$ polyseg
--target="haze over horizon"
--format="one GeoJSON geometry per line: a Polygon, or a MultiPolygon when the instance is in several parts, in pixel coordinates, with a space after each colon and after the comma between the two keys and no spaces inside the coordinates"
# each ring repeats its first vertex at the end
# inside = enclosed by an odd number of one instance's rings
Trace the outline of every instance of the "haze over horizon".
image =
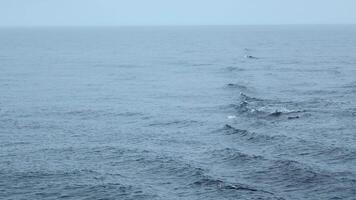
{"type": "Polygon", "coordinates": [[[138,26],[142,25],[146,26],[153,25],[254,25],[259,24],[264,25],[273,24],[356,24],[356,12],[353,11],[356,7],[356,1],[350,0],[342,0],[338,1],[328,0],[316,0],[312,1],[302,0],[272,0],[268,1],[249,0],[197,0],[193,1],[183,0],[173,0],[169,1],[161,0],[142,1],[136,0],[127,1],[119,0],[93,0],[89,1],[83,0],[78,0],[74,1],[68,0],[0,0],[0,26],[138,26]]]}

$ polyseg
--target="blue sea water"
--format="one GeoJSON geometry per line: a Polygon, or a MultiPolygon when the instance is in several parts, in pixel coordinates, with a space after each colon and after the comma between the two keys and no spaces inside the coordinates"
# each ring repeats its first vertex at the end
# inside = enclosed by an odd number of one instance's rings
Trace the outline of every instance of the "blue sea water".
{"type": "Polygon", "coordinates": [[[0,28],[0,199],[12,200],[33,199],[171,199],[212,199],[279,199],[294,200],[337,199],[356,200],[356,26],[223,26],[181,27],[101,27],[0,28]]]}

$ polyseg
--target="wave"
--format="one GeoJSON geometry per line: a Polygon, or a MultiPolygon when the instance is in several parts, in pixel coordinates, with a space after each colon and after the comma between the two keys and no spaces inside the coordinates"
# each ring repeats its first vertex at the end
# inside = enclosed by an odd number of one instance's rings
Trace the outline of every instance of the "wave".
{"type": "Polygon", "coordinates": [[[142,113],[134,112],[115,112],[107,110],[101,110],[88,109],[84,109],[80,110],[75,110],[56,114],[70,117],[77,117],[83,119],[95,119],[99,117],[131,117],[140,116],[144,115],[142,113]]]}
{"type": "Polygon", "coordinates": [[[250,89],[246,86],[241,84],[234,83],[230,83],[226,85],[226,88],[233,89],[237,89],[241,91],[247,91],[250,89]]]}
{"type": "Polygon", "coordinates": [[[9,178],[18,179],[27,179],[31,180],[33,178],[39,179],[50,178],[63,177],[65,176],[72,177],[90,175],[98,175],[99,173],[95,171],[91,170],[83,169],[65,170],[47,171],[39,171],[41,170],[35,171],[25,171],[27,170],[19,171],[15,171],[11,169],[8,169],[10,170],[0,172],[1,176],[9,178]],[[12,177],[7,177],[10,173],[12,177]]]}
{"type": "Polygon", "coordinates": [[[211,177],[207,176],[191,184],[192,187],[196,187],[205,188],[210,190],[213,188],[220,192],[224,194],[226,191],[237,192],[241,193],[246,192],[250,194],[251,196],[251,193],[257,196],[261,196],[262,195],[265,199],[267,194],[269,199],[270,198],[282,200],[283,198],[279,197],[275,194],[272,192],[252,186],[247,184],[239,183],[232,183],[211,177]]]}
{"type": "Polygon", "coordinates": [[[241,92],[240,95],[241,100],[244,101],[265,101],[267,100],[257,98],[255,97],[251,97],[247,95],[246,94],[241,92]]]}
{"type": "Polygon", "coordinates": [[[236,67],[231,66],[224,68],[224,69],[229,72],[233,72],[237,71],[238,72],[245,71],[245,69],[243,68],[236,67]]]}
{"type": "Polygon", "coordinates": [[[314,157],[319,157],[326,162],[330,164],[339,164],[346,165],[347,161],[352,163],[356,161],[356,150],[354,149],[342,147],[328,146],[316,145],[312,146],[318,150],[316,151],[311,152],[307,155],[314,157]]]}
{"type": "Polygon", "coordinates": [[[137,185],[130,185],[122,179],[108,180],[103,179],[97,180],[97,177],[105,177],[105,175],[96,171],[90,170],[74,170],[70,171],[32,171],[0,173],[0,185],[4,186],[2,197],[7,198],[5,196],[12,197],[14,192],[26,190],[27,192],[20,197],[27,199],[47,199],[72,198],[76,199],[80,198],[87,199],[99,199],[103,198],[108,199],[114,199],[119,196],[126,199],[153,199],[159,197],[151,192],[147,192],[137,185]],[[11,185],[5,184],[5,182],[14,182],[21,183],[21,187],[15,187],[11,185]],[[43,186],[48,189],[43,190],[43,186]],[[11,193],[7,193],[6,191],[11,191],[11,193]],[[53,191],[60,191],[61,192],[55,192],[53,191]]]}
{"type": "Polygon", "coordinates": [[[285,115],[286,115],[288,119],[296,119],[300,117],[299,115],[293,116],[289,115],[304,113],[306,112],[306,110],[300,109],[291,109],[286,107],[296,107],[295,103],[289,102],[282,102],[274,100],[269,100],[252,97],[249,96],[241,92],[240,95],[240,102],[238,105],[234,105],[235,109],[242,114],[245,113],[251,116],[266,118],[267,117],[279,117],[285,115]]]}
{"type": "Polygon", "coordinates": [[[262,143],[268,144],[266,143],[272,141],[277,141],[286,140],[287,138],[286,136],[278,135],[273,136],[271,135],[260,134],[253,132],[247,131],[249,130],[239,129],[234,127],[228,124],[226,124],[222,129],[218,130],[219,132],[221,131],[228,135],[237,135],[241,138],[245,139],[245,140],[257,143],[255,142],[262,143]]]}
{"type": "Polygon", "coordinates": [[[307,90],[301,93],[303,95],[311,95],[316,96],[329,95],[327,96],[332,95],[334,95],[339,93],[339,91],[335,90],[329,90],[331,89],[327,90],[320,90],[322,89],[317,90],[313,89],[315,90],[307,90]]]}
{"type": "Polygon", "coordinates": [[[245,55],[244,57],[247,59],[258,59],[260,58],[250,55],[245,55]]]}
{"type": "Polygon", "coordinates": [[[264,160],[265,158],[261,156],[257,155],[250,154],[244,153],[239,150],[232,148],[223,148],[225,149],[215,150],[209,153],[210,154],[214,157],[222,161],[223,162],[230,162],[243,164],[247,164],[251,162],[255,162],[260,160],[264,160]]]}
{"type": "Polygon", "coordinates": [[[20,146],[29,145],[32,143],[26,142],[10,142],[8,143],[0,144],[0,147],[7,147],[20,146]]]}
{"type": "Polygon", "coordinates": [[[149,124],[149,126],[153,127],[156,126],[172,126],[185,127],[190,126],[190,125],[199,123],[198,121],[192,120],[173,120],[175,121],[162,122],[158,122],[149,124]]]}
{"type": "Polygon", "coordinates": [[[355,90],[356,90],[356,81],[352,82],[351,82],[343,85],[342,88],[350,89],[355,90]]]}

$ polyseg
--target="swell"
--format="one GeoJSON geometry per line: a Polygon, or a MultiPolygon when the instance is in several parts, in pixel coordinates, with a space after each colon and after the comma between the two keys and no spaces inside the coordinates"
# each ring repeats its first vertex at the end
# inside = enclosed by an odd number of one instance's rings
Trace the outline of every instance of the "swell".
{"type": "Polygon", "coordinates": [[[158,196],[152,192],[146,191],[141,187],[137,185],[131,185],[121,179],[116,179],[115,181],[102,179],[105,175],[95,171],[89,170],[74,170],[70,171],[34,171],[12,172],[0,172],[0,187],[4,189],[2,193],[2,197],[11,199],[16,197],[16,194],[25,192],[22,196],[22,198],[33,199],[45,199],[49,198],[53,199],[64,198],[72,198],[79,199],[77,198],[96,199],[102,198],[109,199],[114,199],[119,197],[127,199],[156,199],[158,196]],[[7,184],[9,183],[18,183],[16,184],[7,184]],[[46,187],[46,191],[42,189],[46,187]]]}
{"type": "Polygon", "coordinates": [[[340,190],[353,190],[356,180],[350,177],[355,177],[353,173],[348,173],[332,172],[328,170],[318,168],[315,166],[309,165],[293,160],[281,160],[269,160],[271,161],[260,163],[262,167],[257,170],[259,171],[254,171],[248,175],[248,178],[256,180],[260,180],[266,184],[271,184],[278,188],[283,188],[283,190],[292,191],[297,191],[301,190],[306,191],[310,191],[322,193],[325,192],[330,192],[337,184],[340,190]]]}
{"type": "Polygon", "coordinates": [[[208,152],[210,156],[210,158],[219,163],[225,163],[243,165],[249,165],[265,159],[263,156],[251,154],[248,154],[237,149],[233,148],[225,148],[223,149],[218,149],[208,152]]]}
{"type": "MultiPolygon", "coordinates": [[[[274,194],[254,186],[243,183],[231,183],[226,181],[221,178],[217,178],[209,174],[209,170],[201,167],[190,161],[185,160],[179,157],[173,157],[151,151],[124,150],[122,149],[118,150],[112,147],[104,151],[119,152],[120,156],[109,158],[110,162],[107,164],[113,167],[123,166],[124,165],[128,167],[132,166],[136,166],[135,173],[140,177],[151,184],[155,184],[164,185],[188,192],[192,192],[198,195],[200,190],[207,190],[216,192],[221,196],[227,195],[225,191],[233,192],[237,196],[245,192],[252,192],[256,195],[265,196],[266,194],[274,196],[274,194]],[[162,177],[159,179],[156,177],[162,177]]],[[[104,157],[104,161],[109,157],[104,157]]],[[[109,153],[110,156],[113,153],[109,153]]]]}
{"type": "Polygon", "coordinates": [[[338,165],[339,169],[350,172],[354,173],[354,171],[350,171],[346,166],[353,166],[356,160],[356,151],[355,149],[337,146],[329,146],[324,143],[313,141],[282,135],[270,135],[253,132],[247,130],[241,129],[236,128],[230,125],[226,124],[223,128],[214,131],[214,133],[222,133],[229,136],[233,136],[233,141],[237,141],[243,145],[246,146],[252,145],[265,148],[269,147],[269,151],[272,151],[273,155],[287,157],[293,156],[299,158],[303,159],[307,159],[316,163],[320,162],[329,164],[338,165]]]}
{"type": "Polygon", "coordinates": [[[242,139],[243,139],[252,143],[258,143],[267,144],[275,142],[282,141],[287,139],[287,137],[282,135],[272,135],[260,134],[253,132],[247,130],[241,129],[236,128],[228,124],[224,124],[226,125],[222,128],[215,131],[213,132],[222,132],[227,135],[232,135],[237,136],[242,139]]]}
{"type": "Polygon", "coordinates": [[[230,83],[226,85],[225,88],[230,89],[234,89],[245,92],[250,90],[251,89],[247,86],[242,84],[236,83],[230,83]]]}
{"type": "MultiPolygon", "coordinates": [[[[356,175],[349,172],[334,172],[294,160],[268,158],[263,156],[244,153],[237,149],[225,148],[226,149],[215,150],[211,152],[211,165],[218,165],[219,168],[229,169],[230,173],[235,172],[239,173],[243,180],[258,180],[260,185],[268,185],[269,188],[282,194],[288,191],[296,191],[301,190],[306,191],[311,190],[315,192],[325,192],[333,189],[331,185],[339,185],[339,188],[345,190],[352,190],[356,180],[356,179],[350,178],[356,175]]],[[[215,184],[223,184],[218,182],[215,184]]]]}
{"type": "Polygon", "coordinates": [[[108,119],[108,120],[120,118],[129,119],[134,119],[138,118],[142,120],[150,119],[150,117],[142,113],[136,112],[118,112],[106,110],[84,109],[83,110],[61,111],[52,111],[46,110],[36,111],[31,113],[23,114],[8,112],[4,114],[0,115],[2,117],[0,120],[0,126],[7,129],[28,130],[37,130],[41,129],[46,131],[51,130],[57,130],[66,131],[66,126],[57,122],[58,119],[62,122],[68,120],[75,122],[75,120],[89,120],[108,119]],[[57,120],[52,120],[54,116],[57,120]],[[44,120],[46,119],[52,119],[50,120],[44,120]]]}

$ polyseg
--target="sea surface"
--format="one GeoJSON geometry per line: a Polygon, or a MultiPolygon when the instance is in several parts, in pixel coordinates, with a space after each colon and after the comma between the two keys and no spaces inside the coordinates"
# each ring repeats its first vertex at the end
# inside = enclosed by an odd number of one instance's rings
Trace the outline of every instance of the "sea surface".
{"type": "Polygon", "coordinates": [[[59,199],[82,200],[141,200],[223,200],[227,199],[260,200],[356,200],[356,26],[349,25],[329,26],[311,26],[234,26],[168,27],[67,27],[0,28],[0,200],[59,199]]]}

